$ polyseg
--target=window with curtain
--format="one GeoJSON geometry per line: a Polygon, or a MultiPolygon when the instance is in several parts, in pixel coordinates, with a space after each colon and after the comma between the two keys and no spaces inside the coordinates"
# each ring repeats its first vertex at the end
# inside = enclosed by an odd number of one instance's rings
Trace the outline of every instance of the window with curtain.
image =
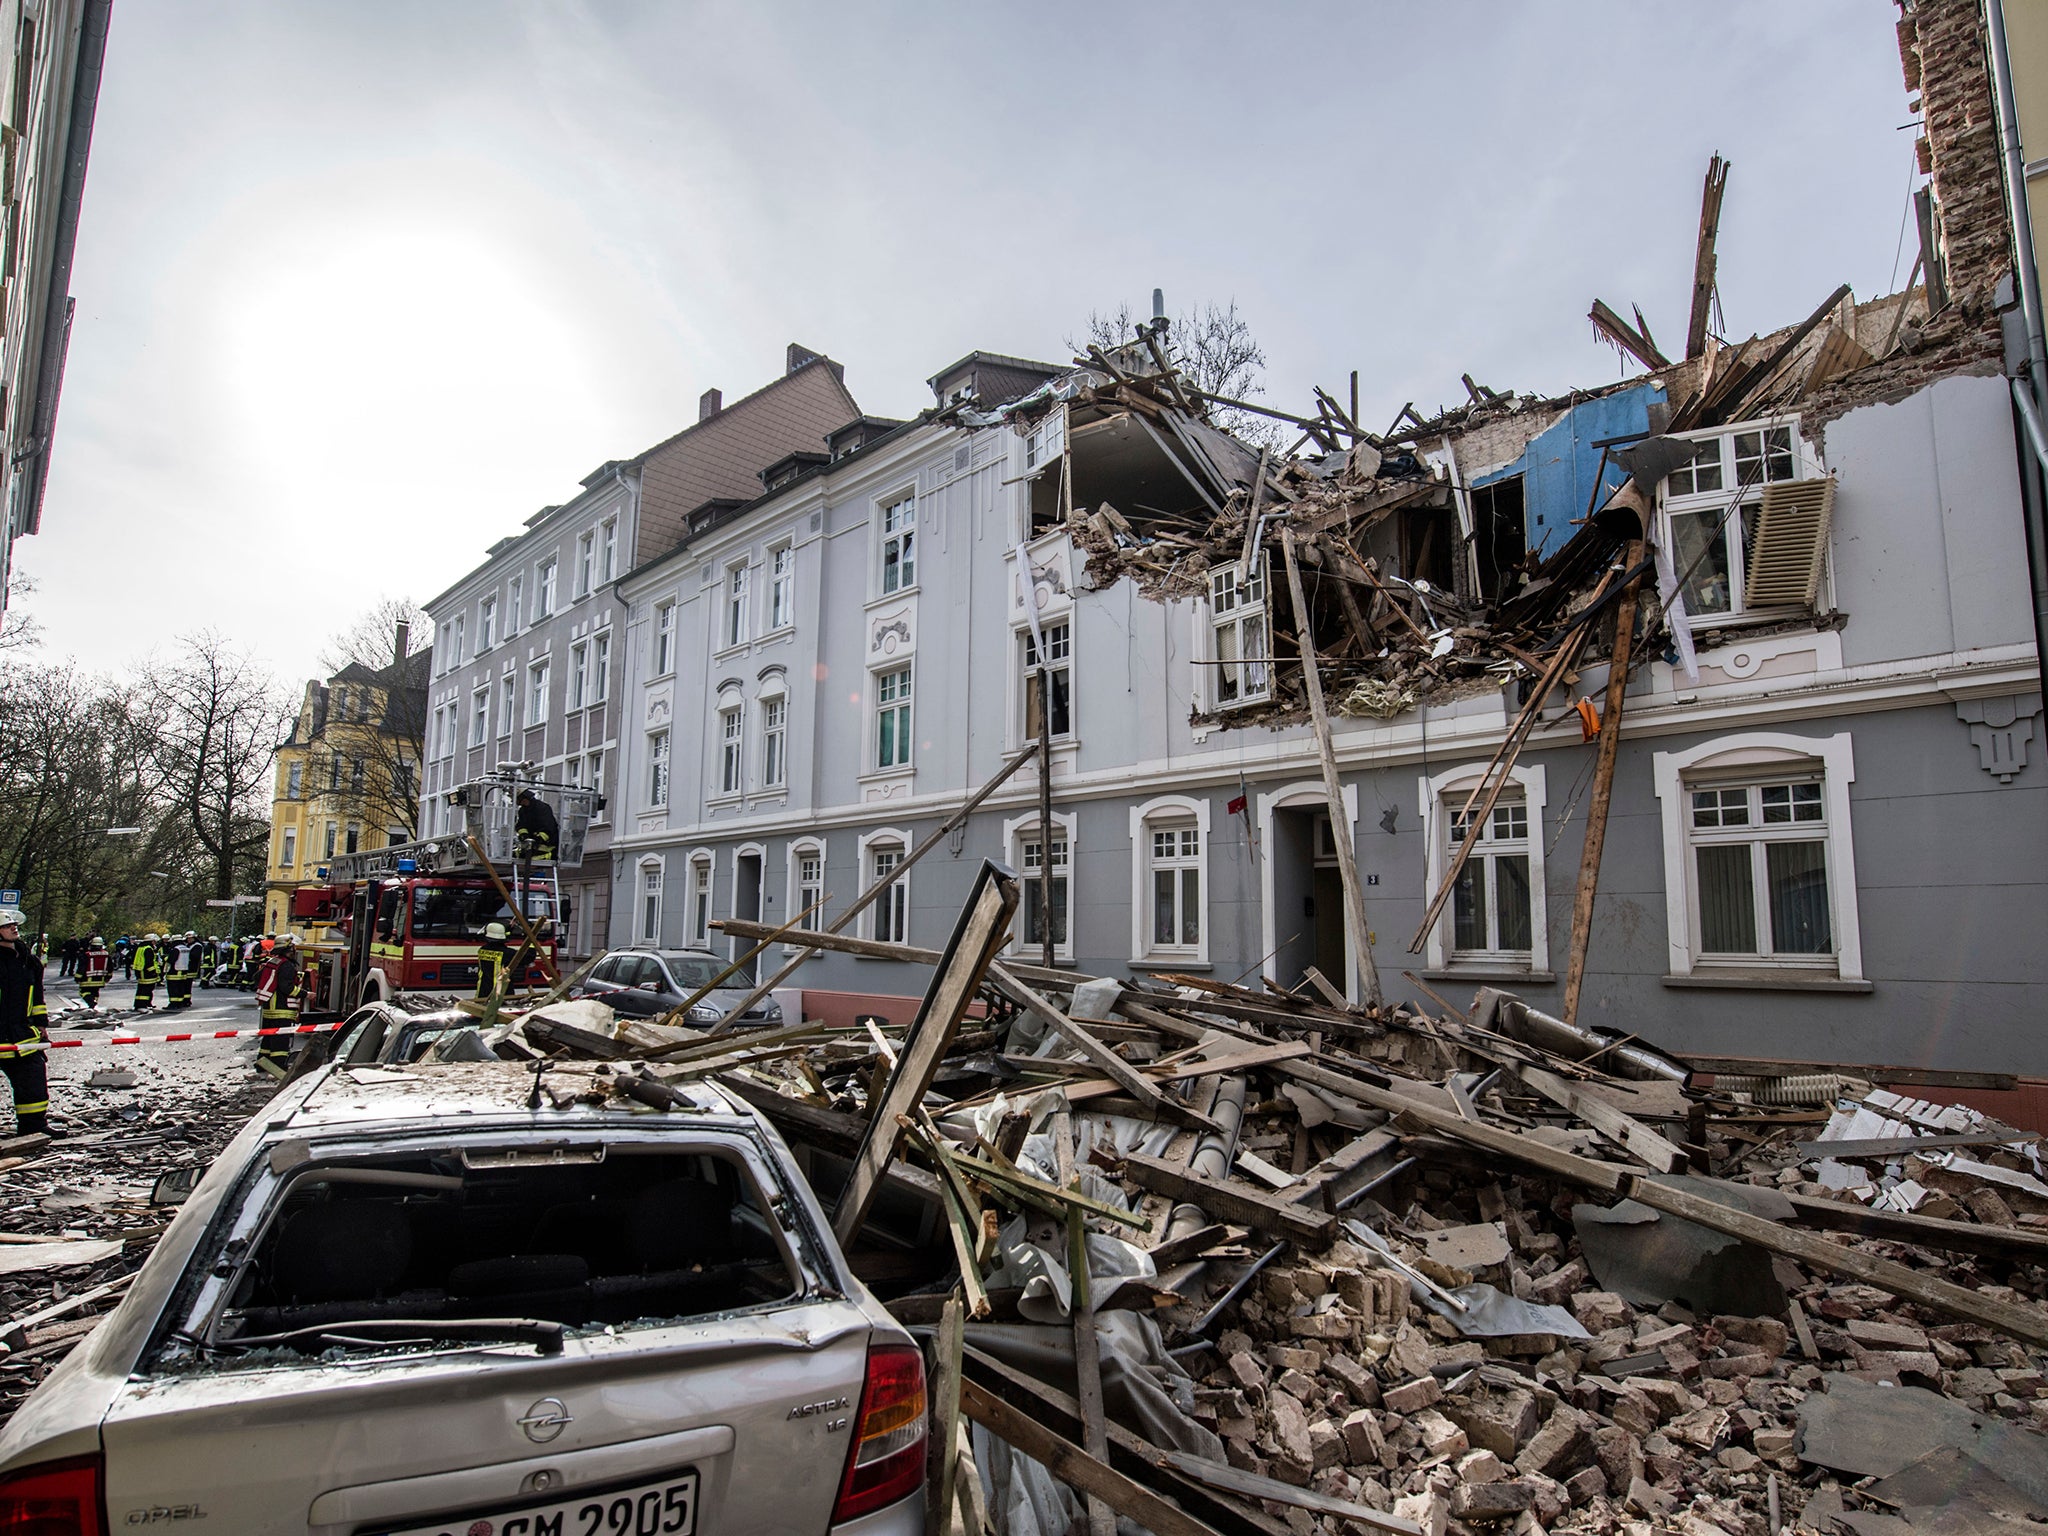
{"type": "Polygon", "coordinates": [[[1707,960],[1735,958],[1798,966],[1830,960],[1835,949],[1827,852],[1827,811],[1823,783],[1816,777],[1795,779],[1777,778],[1761,782],[1687,785],[1688,838],[1694,869],[1695,930],[1700,956],[1707,960]]]}
{"type": "MultiPolygon", "coordinates": [[[[1507,959],[1527,964],[1532,950],[1532,920],[1529,810],[1523,798],[1503,796],[1492,808],[1454,886],[1451,906],[1452,956],[1459,959],[1507,959]]],[[[1448,856],[1464,843],[1472,824],[1462,812],[1470,791],[1460,789],[1447,798],[1448,856]]]]}

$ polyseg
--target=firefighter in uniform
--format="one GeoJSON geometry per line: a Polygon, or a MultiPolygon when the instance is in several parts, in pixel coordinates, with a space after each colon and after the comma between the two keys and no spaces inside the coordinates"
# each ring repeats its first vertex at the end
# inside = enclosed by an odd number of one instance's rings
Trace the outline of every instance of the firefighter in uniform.
{"type": "Polygon", "coordinates": [[[111,957],[103,937],[94,934],[85,944],[79,957],[77,972],[80,996],[88,1008],[97,1009],[100,994],[111,976],[111,957]]]}
{"type": "Polygon", "coordinates": [[[9,1080],[14,1104],[17,1135],[49,1133],[45,1022],[47,1010],[44,998],[42,965],[31,946],[20,937],[24,914],[12,907],[0,907],[0,1068],[9,1080]]]}
{"type": "Polygon", "coordinates": [[[174,935],[169,939],[169,960],[166,975],[167,1006],[170,1011],[179,1011],[192,1006],[192,988],[197,962],[194,935],[189,931],[181,937],[174,935]]]}
{"type": "MultiPolygon", "coordinates": [[[[296,936],[287,934],[279,938],[265,965],[256,990],[262,1028],[289,1029],[297,1024],[301,975],[296,949],[296,936]]],[[[268,1035],[259,1037],[256,1069],[282,1079],[287,1072],[291,1050],[290,1035],[268,1035]]]]}
{"type": "Polygon", "coordinates": [[[484,941],[478,952],[478,967],[475,997],[480,1000],[488,1000],[496,994],[507,960],[507,930],[504,924],[493,922],[487,926],[484,941]]]}
{"type": "Polygon", "coordinates": [[[146,933],[143,939],[136,947],[132,958],[136,984],[133,1006],[135,1010],[154,1009],[154,990],[163,973],[163,954],[160,936],[154,933],[146,933]]]}
{"type": "Polygon", "coordinates": [[[518,809],[515,824],[515,843],[517,858],[522,862],[550,863],[554,860],[559,832],[559,822],[553,809],[530,789],[522,789],[517,796],[518,809]]]}

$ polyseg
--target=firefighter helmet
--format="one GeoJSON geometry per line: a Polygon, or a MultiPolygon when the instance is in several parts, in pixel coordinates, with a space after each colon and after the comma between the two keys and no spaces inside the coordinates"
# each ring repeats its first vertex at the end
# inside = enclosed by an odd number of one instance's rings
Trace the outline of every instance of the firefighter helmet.
{"type": "Polygon", "coordinates": [[[485,931],[485,936],[488,941],[502,942],[507,939],[507,929],[503,923],[493,922],[488,925],[485,931]]]}
{"type": "Polygon", "coordinates": [[[0,907],[0,926],[22,926],[25,922],[25,914],[15,907],[11,906],[0,907]]]}

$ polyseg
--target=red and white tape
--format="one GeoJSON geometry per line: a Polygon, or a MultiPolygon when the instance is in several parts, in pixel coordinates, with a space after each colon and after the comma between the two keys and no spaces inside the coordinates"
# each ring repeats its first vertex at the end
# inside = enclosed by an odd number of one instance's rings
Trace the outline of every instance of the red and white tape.
{"type": "Polygon", "coordinates": [[[146,1035],[115,1034],[95,1040],[81,1039],[47,1040],[45,1044],[48,1049],[79,1047],[95,1043],[117,1045],[188,1042],[286,1034],[308,1034],[339,1029],[346,1020],[329,1023],[307,1024],[247,1029],[146,1035]]]}

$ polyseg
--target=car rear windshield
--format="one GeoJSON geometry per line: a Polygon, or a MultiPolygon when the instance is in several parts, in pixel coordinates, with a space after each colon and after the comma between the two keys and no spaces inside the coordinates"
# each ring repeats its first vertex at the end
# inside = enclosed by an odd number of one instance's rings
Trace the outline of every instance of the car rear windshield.
{"type": "MultiPolygon", "coordinates": [[[[309,1167],[294,1177],[267,1218],[210,1332],[232,1365],[237,1341],[377,1319],[527,1318],[584,1328],[648,1325],[778,1303],[802,1293],[802,1280],[748,1169],[730,1152],[610,1146],[561,1153],[563,1160],[504,1167],[503,1151],[463,1150],[309,1167]]],[[[296,1346],[314,1354],[337,1346],[316,1336],[296,1346]]]]}

